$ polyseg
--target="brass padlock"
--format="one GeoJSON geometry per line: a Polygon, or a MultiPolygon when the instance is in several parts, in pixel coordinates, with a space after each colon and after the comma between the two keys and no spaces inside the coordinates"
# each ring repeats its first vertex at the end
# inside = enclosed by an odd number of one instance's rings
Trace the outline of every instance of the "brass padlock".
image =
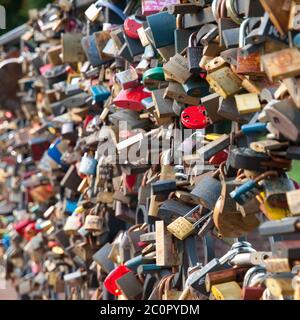
{"type": "Polygon", "coordinates": [[[194,233],[197,226],[199,225],[213,213],[210,213],[204,216],[196,222],[192,223],[186,219],[189,215],[193,214],[195,211],[199,210],[201,206],[199,205],[198,205],[185,215],[182,217],[177,218],[177,219],[167,226],[167,230],[173,235],[180,240],[184,240],[185,239],[194,233]]]}
{"type": "Polygon", "coordinates": [[[225,99],[235,94],[240,91],[241,87],[241,80],[234,73],[229,67],[225,67],[208,74],[206,79],[210,85],[211,88],[222,97],[225,99]]]}
{"type": "Polygon", "coordinates": [[[242,291],[240,286],[239,286],[237,282],[233,281],[231,282],[224,283],[220,284],[217,284],[212,286],[211,291],[213,295],[216,300],[241,300],[242,295],[242,291]]]}
{"type": "Polygon", "coordinates": [[[247,93],[245,94],[235,95],[235,99],[237,108],[240,114],[246,114],[256,112],[261,110],[261,105],[257,94],[253,93],[247,93]]]}

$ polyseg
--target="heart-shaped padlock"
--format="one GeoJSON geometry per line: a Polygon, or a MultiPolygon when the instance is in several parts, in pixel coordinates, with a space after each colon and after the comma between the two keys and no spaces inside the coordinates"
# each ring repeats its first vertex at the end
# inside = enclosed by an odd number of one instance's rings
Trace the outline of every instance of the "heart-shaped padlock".
{"type": "Polygon", "coordinates": [[[192,106],[185,109],[184,110],[181,115],[181,121],[183,125],[187,128],[192,129],[202,129],[206,127],[209,123],[208,116],[207,118],[206,112],[206,108],[203,106],[192,106]]]}

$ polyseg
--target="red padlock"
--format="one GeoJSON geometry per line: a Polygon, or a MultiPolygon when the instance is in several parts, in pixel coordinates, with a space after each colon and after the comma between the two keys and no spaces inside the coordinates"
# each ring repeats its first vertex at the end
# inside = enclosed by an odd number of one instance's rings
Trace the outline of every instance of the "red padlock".
{"type": "Polygon", "coordinates": [[[121,265],[117,267],[117,268],[110,272],[104,281],[104,285],[108,292],[115,296],[118,296],[122,294],[121,290],[118,287],[116,283],[116,279],[117,280],[123,276],[131,271],[131,270],[124,265],[121,265]]]}
{"type": "Polygon", "coordinates": [[[37,231],[35,222],[33,222],[29,224],[24,228],[24,238],[28,240],[28,241],[34,237],[36,234],[37,236],[38,231],[37,231]]]}
{"type": "Polygon", "coordinates": [[[228,156],[228,152],[227,150],[223,150],[219,152],[213,156],[209,159],[209,164],[215,165],[219,165],[225,161],[227,161],[228,156]]]}
{"type": "Polygon", "coordinates": [[[187,128],[192,129],[202,129],[206,127],[210,123],[206,114],[206,108],[203,106],[192,106],[185,109],[184,110],[181,115],[181,121],[183,125],[187,128]]]}
{"type": "Polygon", "coordinates": [[[145,86],[140,85],[140,86],[133,88],[125,90],[121,90],[117,97],[113,101],[116,106],[122,108],[131,109],[129,110],[139,111],[144,110],[144,106],[141,102],[143,99],[151,97],[151,92],[146,91],[144,87],[145,86]]]}
{"type": "Polygon", "coordinates": [[[142,22],[138,21],[134,16],[129,16],[124,22],[124,31],[126,35],[130,38],[139,40],[139,36],[137,30],[142,27],[142,22]]]}

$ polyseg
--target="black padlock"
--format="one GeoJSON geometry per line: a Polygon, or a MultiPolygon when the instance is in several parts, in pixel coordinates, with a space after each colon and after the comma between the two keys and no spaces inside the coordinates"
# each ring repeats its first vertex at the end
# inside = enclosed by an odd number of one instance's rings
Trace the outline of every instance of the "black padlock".
{"type": "Polygon", "coordinates": [[[195,32],[191,34],[189,38],[189,45],[187,49],[187,51],[188,67],[190,72],[196,74],[200,73],[201,69],[199,65],[200,61],[202,57],[202,51],[203,51],[202,47],[198,46],[197,45],[197,32],[195,32]]]}

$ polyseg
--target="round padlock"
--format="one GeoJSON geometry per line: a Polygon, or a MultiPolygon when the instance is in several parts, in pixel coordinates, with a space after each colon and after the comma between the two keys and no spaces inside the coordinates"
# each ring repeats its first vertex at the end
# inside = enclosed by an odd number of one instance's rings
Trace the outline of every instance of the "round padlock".
{"type": "Polygon", "coordinates": [[[135,39],[139,39],[139,36],[137,30],[142,27],[142,23],[137,20],[134,16],[129,16],[124,22],[124,31],[126,35],[130,38],[135,39]]]}
{"type": "Polygon", "coordinates": [[[209,123],[208,116],[207,118],[206,112],[206,108],[203,106],[192,106],[187,108],[182,112],[181,117],[181,121],[183,125],[187,128],[192,129],[202,129],[206,127],[209,123]]]}

